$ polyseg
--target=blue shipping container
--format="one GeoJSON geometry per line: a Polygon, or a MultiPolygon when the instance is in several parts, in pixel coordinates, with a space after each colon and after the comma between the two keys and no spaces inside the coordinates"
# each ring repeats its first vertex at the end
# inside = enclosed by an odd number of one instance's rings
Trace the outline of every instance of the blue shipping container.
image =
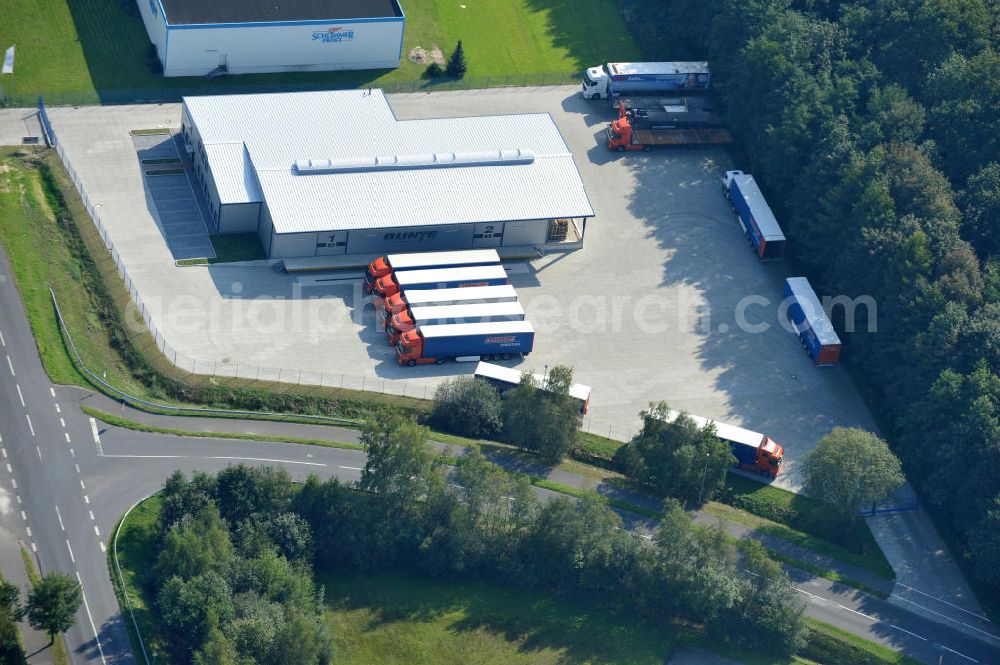
{"type": "Polygon", "coordinates": [[[449,357],[504,354],[526,354],[532,352],[534,337],[534,329],[528,321],[516,321],[512,322],[499,322],[433,325],[420,327],[420,333],[423,338],[423,357],[449,357]]]}
{"type": "Polygon", "coordinates": [[[838,361],[841,348],[841,342],[807,279],[803,277],[794,277],[785,279],[784,297],[788,305],[788,317],[793,325],[809,356],[819,365],[835,365],[838,361]]]}
{"type": "Polygon", "coordinates": [[[729,442],[733,453],[740,464],[753,465],[756,461],[758,446],[730,440],[729,442]]]}
{"type": "Polygon", "coordinates": [[[729,189],[729,197],[755,252],[762,259],[780,259],[784,254],[786,238],[752,175],[741,174],[733,177],[729,189]]]}

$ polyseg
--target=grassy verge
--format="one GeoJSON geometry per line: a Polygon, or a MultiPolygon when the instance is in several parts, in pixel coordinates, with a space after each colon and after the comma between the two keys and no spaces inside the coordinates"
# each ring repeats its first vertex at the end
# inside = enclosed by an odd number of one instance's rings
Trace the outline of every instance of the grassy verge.
{"type": "Polygon", "coordinates": [[[136,505],[133,510],[121,519],[116,527],[117,539],[111,541],[107,554],[107,560],[116,596],[123,613],[123,621],[128,631],[134,653],[138,660],[143,652],[136,631],[136,623],[142,635],[142,642],[147,653],[162,665],[170,665],[169,649],[157,632],[158,625],[153,609],[151,596],[152,592],[144,573],[151,568],[157,557],[156,524],[162,505],[161,494],[155,494],[136,505]],[[115,564],[115,542],[122,575],[120,579],[115,564]],[[124,593],[128,593],[128,603],[125,599],[124,593]],[[131,604],[131,613],[127,609],[131,604]]]}
{"type": "Polygon", "coordinates": [[[725,503],[801,532],[829,542],[857,554],[870,557],[883,570],[885,575],[892,575],[891,568],[881,555],[880,549],[865,520],[859,516],[847,525],[831,520],[829,508],[818,500],[755,481],[736,474],[728,474],[725,490],[721,500],[725,503]]]}
{"type": "Polygon", "coordinates": [[[176,266],[210,265],[222,264],[234,262],[262,260],[267,258],[256,234],[252,233],[245,234],[215,234],[210,237],[216,256],[215,258],[197,258],[176,260],[176,266]]]}
{"type": "Polygon", "coordinates": [[[838,573],[772,550],[768,550],[769,556],[773,559],[817,576],[855,588],[882,599],[887,599],[890,594],[882,590],[838,573]]]}
{"type": "Polygon", "coordinates": [[[431,406],[426,401],[350,390],[201,376],[176,368],[164,358],[136,313],[115,266],[53,152],[26,153],[11,148],[0,152],[0,240],[4,244],[45,368],[54,383],[89,385],[66,351],[46,285],[50,285],[63,307],[64,318],[86,366],[106,376],[108,382],[130,395],[171,405],[193,404],[260,411],[291,412],[356,419],[387,409],[424,419],[431,406]]]}
{"type": "Polygon", "coordinates": [[[281,442],[356,450],[364,450],[362,445],[351,442],[344,442],[327,439],[322,439],[291,437],[279,435],[263,435],[229,432],[211,432],[186,430],[153,426],[136,422],[86,406],[81,406],[83,412],[109,425],[142,432],[166,434],[187,437],[247,440],[265,442],[281,442]]]}
{"type": "MultiPolygon", "coordinates": [[[[41,582],[41,577],[35,566],[34,560],[26,548],[21,545],[20,550],[22,559],[27,575],[32,586],[36,586],[41,582]]],[[[60,634],[54,641],[51,647],[51,654],[54,665],[68,665],[68,657],[62,635],[60,634]]]]}
{"type": "Polygon", "coordinates": [[[710,502],[703,507],[706,512],[722,519],[739,523],[752,528],[758,532],[772,536],[806,549],[820,553],[850,564],[890,581],[894,578],[894,573],[878,547],[872,552],[861,555],[830,542],[755,515],[720,503],[710,502]]]}
{"type": "Polygon", "coordinates": [[[294,72],[275,74],[229,76],[208,80],[203,77],[166,78],[150,69],[148,54],[150,42],[135,3],[115,0],[6,0],[0,30],[0,44],[18,44],[17,75],[4,81],[5,92],[17,103],[42,93],[54,103],[75,104],[175,99],[183,91],[239,91],[279,87],[330,88],[413,83],[416,89],[434,86],[420,80],[427,66],[409,62],[406,55],[417,45],[429,51],[437,45],[448,55],[461,38],[468,66],[467,78],[484,85],[542,80],[537,75],[563,73],[562,82],[576,82],[583,68],[612,60],[642,60],[641,54],[612,0],[506,0],[502,2],[460,4],[449,0],[410,0],[402,5],[406,14],[403,55],[398,69],[331,72],[294,72]],[[45,31],[38,30],[37,17],[45,16],[45,31]],[[600,38],[595,38],[594,26],[600,26],[600,38]]]}
{"type": "Polygon", "coordinates": [[[819,663],[849,663],[853,665],[919,665],[919,661],[881,645],[864,639],[833,626],[816,620],[805,618],[808,631],[806,646],[801,652],[802,656],[812,659],[819,663]]]}

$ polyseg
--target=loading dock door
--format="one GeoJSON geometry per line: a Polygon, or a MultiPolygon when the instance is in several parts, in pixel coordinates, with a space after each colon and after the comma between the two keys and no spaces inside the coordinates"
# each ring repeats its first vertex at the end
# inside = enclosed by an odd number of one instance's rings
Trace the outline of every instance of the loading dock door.
{"type": "Polygon", "coordinates": [[[339,232],[318,232],[316,235],[316,255],[320,256],[345,254],[347,249],[347,231],[341,231],[339,232]]]}
{"type": "Polygon", "coordinates": [[[504,230],[504,223],[481,223],[475,225],[473,237],[473,247],[479,248],[494,247],[498,247],[502,245],[504,230]]]}

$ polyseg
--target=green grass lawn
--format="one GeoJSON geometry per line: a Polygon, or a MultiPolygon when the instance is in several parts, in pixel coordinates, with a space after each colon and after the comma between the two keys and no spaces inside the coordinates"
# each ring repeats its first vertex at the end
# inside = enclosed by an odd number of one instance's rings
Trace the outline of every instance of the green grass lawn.
{"type": "Polygon", "coordinates": [[[380,573],[360,575],[346,573],[321,575],[317,581],[325,585],[338,662],[344,665],[434,665],[476,663],[503,663],[511,665],[579,664],[663,664],[674,649],[675,638],[669,629],[655,628],[634,620],[590,609],[585,605],[556,600],[539,593],[498,587],[488,584],[431,580],[404,573],[380,573]]]}
{"type": "Polygon", "coordinates": [[[640,59],[640,53],[612,0],[508,0],[463,4],[452,0],[401,0],[406,19],[403,60],[399,69],[352,72],[304,73],[232,76],[209,81],[201,77],[165,78],[148,70],[146,56],[150,41],[132,0],[4,0],[0,5],[0,45],[17,44],[15,75],[1,82],[13,105],[29,104],[41,93],[52,103],[88,103],[172,99],[183,90],[193,91],[275,86],[313,86],[348,87],[375,85],[392,88],[396,84],[418,82],[425,67],[410,63],[405,56],[413,46],[439,46],[447,55],[461,38],[468,62],[467,85],[482,86],[521,82],[575,81],[570,75],[587,66],[610,60],[640,59]]]}

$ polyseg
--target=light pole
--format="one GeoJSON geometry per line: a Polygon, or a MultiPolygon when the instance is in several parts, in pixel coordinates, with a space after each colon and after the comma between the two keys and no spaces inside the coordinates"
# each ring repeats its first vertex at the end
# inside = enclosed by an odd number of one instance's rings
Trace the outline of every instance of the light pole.
{"type": "Polygon", "coordinates": [[[543,389],[547,388],[547,374],[548,366],[546,363],[544,366],[543,385],[541,386],[543,389]]]}
{"type": "Polygon", "coordinates": [[[698,501],[698,505],[701,506],[705,481],[707,473],[707,467],[710,456],[710,454],[706,452],[705,457],[705,463],[703,468],[703,472],[701,480],[701,485],[699,493],[698,501]]]}

